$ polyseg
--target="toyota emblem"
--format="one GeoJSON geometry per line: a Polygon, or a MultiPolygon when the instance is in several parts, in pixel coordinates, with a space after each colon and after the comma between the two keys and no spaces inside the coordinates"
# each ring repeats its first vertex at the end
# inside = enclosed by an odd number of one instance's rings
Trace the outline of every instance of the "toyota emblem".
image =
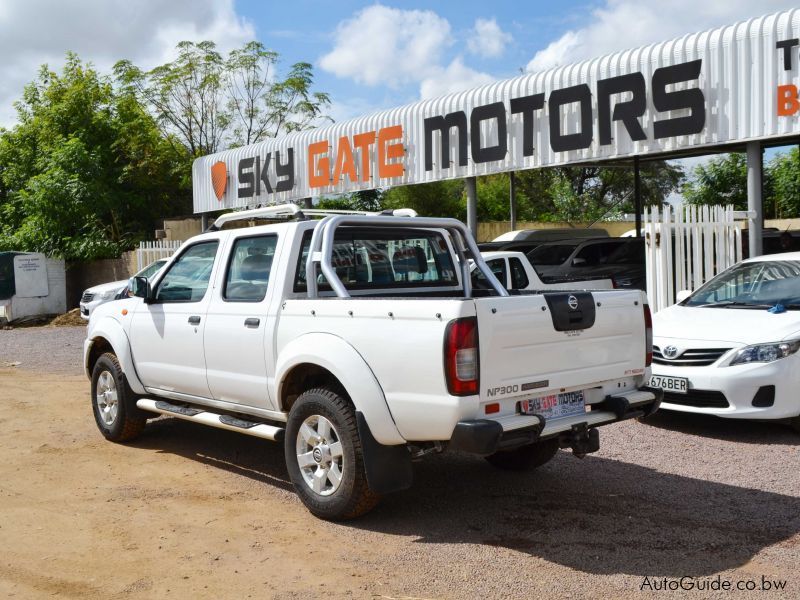
{"type": "Polygon", "coordinates": [[[570,295],[568,298],[568,303],[569,307],[573,310],[577,310],[579,305],[578,300],[575,295],[570,295]]]}
{"type": "Polygon", "coordinates": [[[678,353],[678,349],[672,345],[668,345],[663,350],[663,354],[665,358],[672,359],[676,357],[678,353]]]}

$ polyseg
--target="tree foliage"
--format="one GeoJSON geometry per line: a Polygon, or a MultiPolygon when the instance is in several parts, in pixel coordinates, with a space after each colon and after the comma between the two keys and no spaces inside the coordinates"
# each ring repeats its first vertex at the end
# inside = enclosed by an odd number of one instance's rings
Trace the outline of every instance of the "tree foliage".
{"type": "MultiPolygon", "coordinates": [[[[701,205],[731,204],[738,210],[747,210],[747,167],[745,153],[732,153],[711,159],[708,163],[695,167],[692,179],[683,186],[683,194],[688,202],[701,205]]],[[[795,147],[786,152],[780,152],[764,164],[762,173],[763,205],[765,218],[795,218],[800,216],[800,155],[795,147]]]]}
{"type": "MultiPolygon", "coordinates": [[[[516,173],[517,219],[524,221],[562,221],[585,222],[614,217],[626,212],[633,212],[634,173],[631,167],[567,167],[521,171],[516,173]]],[[[466,194],[463,180],[448,180],[437,182],[398,187],[387,190],[383,195],[381,206],[388,208],[409,207],[426,216],[453,216],[463,220],[466,216],[466,194]]],[[[477,177],[477,215],[479,220],[508,220],[510,210],[509,173],[477,177]]],[[[647,205],[660,204],[683,183],[683,168],[661,161],[645,164],[640,171],[643,203],[647,205]]],[[[349,196],[336,200],[337,208],[354,208],[349,196]]]]}
{"type": "Polygon", "coordinates": [[[43,66],[36,79],[26,87],[22,98],[17,104],[18,124],[10,130],[0,132],[0,243],[0,249],[39,251],[69,259],[83,259],[116,256],[154,228],[155,220],[187,209],[189,198],[188,180],[180,175],[190,162],[160,135],[153,121],[129,95],[116,93],[110,81],[73,54],[68,54],[62,73],[58,74],[43,66]]]}
{"type": "Polygon", "coordinates": [[[302,62],[292,65],[284,79],[279,79],[275,73],[279,55],[253,40],[223,57],[212,41],[182,42],[177,46],[178,58],[145,72],[128,60],[119,61],[114,68],[118,81],[137,96],[155,118],[164,135],[179,139],[191,156],[196,157],[216,152],[224,147],[254,143],[267,138],[315,126],[326,119],[325,111],[331,102],[327,94],[313,91],[313,69],[309,63],[302,62]]]}

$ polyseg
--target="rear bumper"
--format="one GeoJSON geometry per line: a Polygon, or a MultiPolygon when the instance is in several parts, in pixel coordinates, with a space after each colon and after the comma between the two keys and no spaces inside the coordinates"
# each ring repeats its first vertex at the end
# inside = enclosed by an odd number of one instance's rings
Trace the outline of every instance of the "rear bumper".
{"type": "Polygon", "coordinates": [[[449,449],[482,455],[486,455],[550,439],[559,438],[562,447],[571,447],[577,452],[585,453],[583,445],[590,429],[616,422],[633,418],[646,417],[658,410],[663,397],[663,390],[643,387],[639,390],[615,396],[607,396],[603,402],[592,406],[589,412],[571,417],[546,421],[543,417],[535,415],[513,415],[491,419],[464,420],[457,423],[449,442],[449,449]]]}

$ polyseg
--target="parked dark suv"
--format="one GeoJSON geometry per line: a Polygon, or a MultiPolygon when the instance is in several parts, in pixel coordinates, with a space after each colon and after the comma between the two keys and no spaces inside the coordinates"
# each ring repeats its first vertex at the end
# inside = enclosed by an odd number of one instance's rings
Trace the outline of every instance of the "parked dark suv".
{"type": "Polygon", "coordinates": [[[593,277],[611,277],[617,287],[644,289],[646,280],[644,240],[640,238],[600,238],[587,240],[566,240],[539,245],[526,255],[544,282],[553,282],[565,279],[593,277]]]}

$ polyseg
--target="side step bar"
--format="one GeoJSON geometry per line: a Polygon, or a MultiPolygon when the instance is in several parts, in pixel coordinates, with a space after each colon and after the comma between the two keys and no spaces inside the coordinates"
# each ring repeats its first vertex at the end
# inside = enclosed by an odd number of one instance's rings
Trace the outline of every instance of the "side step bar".
{"type": "Polygon", "coordinates": [[[200,408],[180,406],[164,401],[144,398],[137,401],[137,407],[143,410],[186,420],[222,429],[233,431],[260,438],[278,442],[283,441],[285,429],[254,421],[250,421],[235,417],[213,413],[200,408]]]}

